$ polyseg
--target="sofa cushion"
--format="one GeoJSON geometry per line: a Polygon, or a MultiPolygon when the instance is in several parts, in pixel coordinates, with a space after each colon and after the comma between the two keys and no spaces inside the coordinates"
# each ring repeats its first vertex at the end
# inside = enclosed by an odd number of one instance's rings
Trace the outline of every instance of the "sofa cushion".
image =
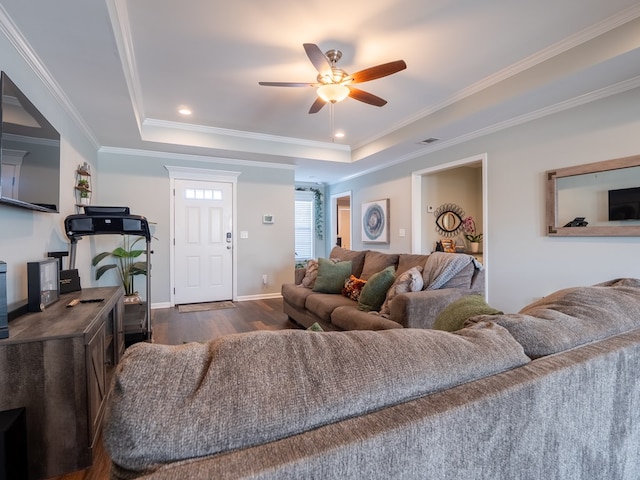
{"type": "Polygon", "coordinates": [[[390,303],[397,295],[403,293],[421,291],[423,287],[422,267],[418,266],[414,266],[402,273],[396,275],[396,278],[392,286],[387,291],[385,300],[380,309],[380,315],[390,315],[390,303]]]}
{"type": "Polygon", "coordinates": [[[358,278],[362,277],[361,276],[367,250],[360,251],[356,251],[347,249],[341,247],[335,246],[330,253],[329,258],[337,259],[341,261],[345,261],[348,260],[352,262],[352,269],[351,273],[358,278]]]}
{"type": "Polygon", "coordinates": [[[561,290],[551,294],[525,307],[517,314],[498,315],[490,317],[482,316],[473,317],[465,323],[469,325],[489,320],[505,327],[524,348],[526,354],[531,358],[535,358],[556,353],[585,344],[600,340],[634,329],[640,328],[640,279],[620,279],[588,287],[575,287],[561,290]]]}
{"type": "Polygon", "coordinates": [[[317,278],[318,268],[318,261],[313,259],[310,260],[309,259],[305,268],[305,274],[303,278],[300,283],[303,287],[311,289],[314,287],[317,278]]]}
{"type": "Polygon", "coordinates": [[[373,312],[367,312],[361,311],[356,308],[347,306],[340,306],[335,308],[331,315],[331,324],[344,330],[381,330],[397,328],[405,328],[400,324],[373,312]]]}
{"type": "Polygon", "coordinates": [[[344,286],[342,290],[342,294],[348,298],[355,301],[359,301],[360,296],[363,288],[367,281],[357,278],[352,274],[349,279],[346,280],[344,286]]]}
{"type": "Polygon", "coordinates": [[[400,254],[399,256],[397,269],[396,270],[396,276],[400,275],[406,271],[413,267],[421,267],[421,271],[423,271],[427,260],[430,255],[418,254],[400,254]]]}
{"type": "Polygon", "coordinates": [[[505,313],[488,305],[483,297],[479,295],[466,295],[453,302],[443,309],[434,322],[433,329],[453,332],[462,328],[466,320],[477,315],[495,315],[505,313]]]}
{"type": "Polygon", "coordinates": [[[391,254],[369,250],[366,252],[363,269],[360,278],[367,280],[374,274],[379,272],[390,266],[396,266],[398,261],[399,254],[391,254]]]}
{"type": "Polygon", "coordinates": [[[122,468],[141,471],[179,460],[205,456],[269,442],[377,410],[523,365],[529,361],[519,344],[500,326],[486,323],[453,334],[441,331],[396,329],[383,331],[311,332],[301,330],[263,331],[223,336],[204,344],[193,343],[177,346],[141,343],[129,347],[118,367],[104,425],[104,444],[112,460],[122,468]]]}
{"type": "Polygon", "coordinates": [[[334,309],[340,306],[348,306],[357,308],[358,303],[340,294],[313,293],[306,298],[305,305],[306,310],[310,312],[315,316],[328,324],[331,320],[331,315],[334,309]]]}
{"type": "Polygon", "coordinates": [[[323,258],[318,258],[318,274],[313,289],[314,292],[325,293],[341,293],[345,280],[348,279],[351,273],[352,266],[351,261],[341,261],[336,263],[331,260],[323,258]]]}
{"type": "Polygon", "coordinates": [[[371,276],[364,286],[361,293],[358,303],[359,310],[368,311],[379,311],[385,300],[387,292],[394,282],[395,280],[395,266],[390,266],[371,276]]]}
{"type": "Polygon", "coordinates": [[[281,292],[284,300],[288,303],[299,308],[305,308],[306,298],[314,292],[311,289],[302,287],[302,285],[290,284],[283,284],[281,288],[281,292]]]}

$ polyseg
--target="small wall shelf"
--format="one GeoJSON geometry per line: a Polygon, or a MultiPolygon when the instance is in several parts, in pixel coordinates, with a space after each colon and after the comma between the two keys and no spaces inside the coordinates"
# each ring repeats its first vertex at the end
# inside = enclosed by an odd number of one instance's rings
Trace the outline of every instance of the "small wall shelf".
{"type": "Polygon", "coordinates": [[[82,213],[83,206],[91,204],[91,196],[92,192],[90,166],[86,162],[82,165],[79,165],[76,170],[75,193],[76,213],[82,213]]]}

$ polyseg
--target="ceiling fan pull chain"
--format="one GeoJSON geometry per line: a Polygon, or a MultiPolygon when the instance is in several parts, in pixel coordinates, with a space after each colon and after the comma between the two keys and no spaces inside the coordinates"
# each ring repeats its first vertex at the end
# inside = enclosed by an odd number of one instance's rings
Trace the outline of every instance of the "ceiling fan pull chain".
{"type": "Polygon", "coordinates": [[[334,105],[333,103],[329,103],[330,124],[330,134],[332,143],[336,142],[335,141],[334,122],[334,105]]]}

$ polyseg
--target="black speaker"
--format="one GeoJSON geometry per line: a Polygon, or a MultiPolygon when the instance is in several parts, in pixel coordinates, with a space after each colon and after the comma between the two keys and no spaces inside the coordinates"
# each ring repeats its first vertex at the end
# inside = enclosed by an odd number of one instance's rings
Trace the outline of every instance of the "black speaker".
{"type": "Polygon", "coordinates": [[[6,278],[6,274],[7,270],[6,263],[0,260],[0,339],[9,338],[8,321],[7,299],[6,278]]]}
{"type": "Polygon", "coordinates": [[[60,273],[57,258],[50,258],[47,260],[27,263],[28,297],[28,312],[35,312],[42,311],[49,305],[59,300],[60,296],[60,273]]]}

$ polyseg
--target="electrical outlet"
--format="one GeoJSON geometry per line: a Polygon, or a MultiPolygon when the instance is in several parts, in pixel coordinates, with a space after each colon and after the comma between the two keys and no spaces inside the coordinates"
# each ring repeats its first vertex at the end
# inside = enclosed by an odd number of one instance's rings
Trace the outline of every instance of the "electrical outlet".
{"type": "Polygon", "coordinates": [[[265,273],[262,277],[262,279],[263,285],[267,285],[267,282],[268,278],[266,274],[265,273]]]}

